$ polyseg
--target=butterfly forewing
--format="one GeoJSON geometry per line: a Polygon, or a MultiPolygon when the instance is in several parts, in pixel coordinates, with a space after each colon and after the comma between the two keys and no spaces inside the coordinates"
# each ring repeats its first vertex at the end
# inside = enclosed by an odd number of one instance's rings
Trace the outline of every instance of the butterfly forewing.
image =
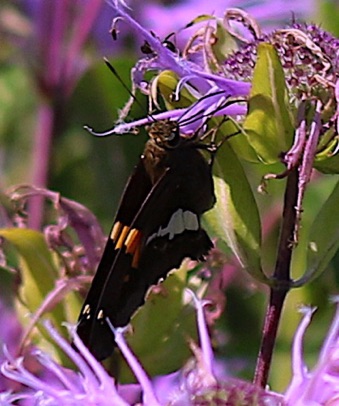
{"type": "Polygon", "coordinates": [[[214,206],[215,201],[211,168],[194,143],[186,143],[185,146],[171,149],[160,148],[154,145],[154,140],[149,140],[146,146],[145,151],[124,192],[111,233],[109,237],[100,263],[79,318],[78,333],[87,346],[98,359],[103,359],[110,355],[114,348],[114,337],[106,321],[107,317],[114,327],[125,326],[135,312],[144,302],[147,290],[161,279],[165,278],[171,269],[179,267],[184,257],[200,260],[206,255],[212,246],[212,242],[200,225],[200,215],[214,206]]]}

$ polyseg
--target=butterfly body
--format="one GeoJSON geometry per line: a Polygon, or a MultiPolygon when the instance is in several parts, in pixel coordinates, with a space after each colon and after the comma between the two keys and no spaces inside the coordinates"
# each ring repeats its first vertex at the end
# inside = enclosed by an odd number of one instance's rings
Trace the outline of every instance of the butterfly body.
{"type": "Polygon", "coordinates": [[[144,152],[124,191],[116,217],[102,257],[80,315],[77,329],[78,333],[86,345],[100,361],[110,355],[114,348],[114,337],[106,321],[107,317],[115,328],[128,324],[132,315],[144,302],[148,289],[166,277],[170,270],[179,267],[185,257],[201,261],[212,247],[212,243],[206,232],[200,227],[200,218],[202,214],[213,207],[215,200],[211,167],[199,149],[199,145],[195,139],[186,139],[180,136],[178,123],[167,120],[152,123],[149,130],[150,139],[146,144],[144,152]]]}

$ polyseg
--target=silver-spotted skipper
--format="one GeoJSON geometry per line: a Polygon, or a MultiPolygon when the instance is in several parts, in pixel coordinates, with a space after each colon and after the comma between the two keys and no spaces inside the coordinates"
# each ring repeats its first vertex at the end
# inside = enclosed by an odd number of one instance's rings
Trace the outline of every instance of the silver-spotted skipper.
{"type": "Polygon", "coordinates": [[[212,208],[215,202],[211,165],[202,154],[201,150],[206,149],[212,153],[215,148],[202,143],[198,137],[188,138],[181,136],[178,122],[167,120],[153,122],[148,130],[150,138],[146,144],[144,151],[126,186],[101,260],[79,317],[77,332],[88,348],[99,361],[111,355],[115,345],[113,334],[107,323],[107,317],[115,328],[128,324],[132,315],[144,302],[148,289],[166,277],[169,271],[180,266],[184,258],[203,260],[213,245],[205,230],[201,229],[200,218],[203,213],[212,208]]]}

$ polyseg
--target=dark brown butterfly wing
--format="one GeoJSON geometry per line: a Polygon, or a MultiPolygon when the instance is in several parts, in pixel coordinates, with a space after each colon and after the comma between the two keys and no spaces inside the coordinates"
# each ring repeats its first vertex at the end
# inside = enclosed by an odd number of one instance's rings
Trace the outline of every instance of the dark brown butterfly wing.
{"type": "Polygon", "coordinates": [[[215,201],[210,167],[199,151],[193,148],[184,148],[168,152],[166,159],[166,168],[153,186],[151,179],[145,168],[145,156],[141,159],[125,190],[117,216],[96,274],[79,318],[78,333],[87,346],[98,359],[104,359],[112,353],[115,344],[113,335],[105,320],[108,318],[114,327],[125,326],[135,312],[144,302],[147,289],[166,276],[171,269],[179,267],[185,257],[199,260],[204,257],[212,246],[212,243],[204,230],[200,226],[200,215],[212,207],[215,201]]]}

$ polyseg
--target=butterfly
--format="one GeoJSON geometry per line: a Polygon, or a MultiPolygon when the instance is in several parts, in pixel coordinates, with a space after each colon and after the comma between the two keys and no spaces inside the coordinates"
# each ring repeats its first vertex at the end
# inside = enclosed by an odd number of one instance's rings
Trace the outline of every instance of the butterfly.
{"type": "MultiPolygon", "coordinates": [[[[149,288],[165,278],[172,269],[179,268],[185,258],[202,261],[214,245],[206,232],[201,226],[201,215],[212,208],[216,202],[212,174],[212,162],[217,148],[214,142],[203,143],[198,130],[193,137],[182,136],[180,132],[183,120],[153,120],[148,129],[149,138],[140,159],[128,181],[122,196],[104,251],[78,319],[77,332],[84,343],[99,361],[109,357],[115,348],[115,343],[113,333],[107,321],[116,328],[126,326],[137,309],[144,304],[146,295],[149,288]],[[212,160],[207,160],[202,150],[209,151],[212,160]]],[[[203,121],[204,107],[197,108],[194,114],[192,108],[190,118],[184,121],[188,125],[194,120],[203,121]]],[[[219,96],[217,92],[209,96],[203,96],[197,103],[207,97],[219,96]]],[[[108,65],[111,70],[115,72],[113,67],[108,65]]]]}

